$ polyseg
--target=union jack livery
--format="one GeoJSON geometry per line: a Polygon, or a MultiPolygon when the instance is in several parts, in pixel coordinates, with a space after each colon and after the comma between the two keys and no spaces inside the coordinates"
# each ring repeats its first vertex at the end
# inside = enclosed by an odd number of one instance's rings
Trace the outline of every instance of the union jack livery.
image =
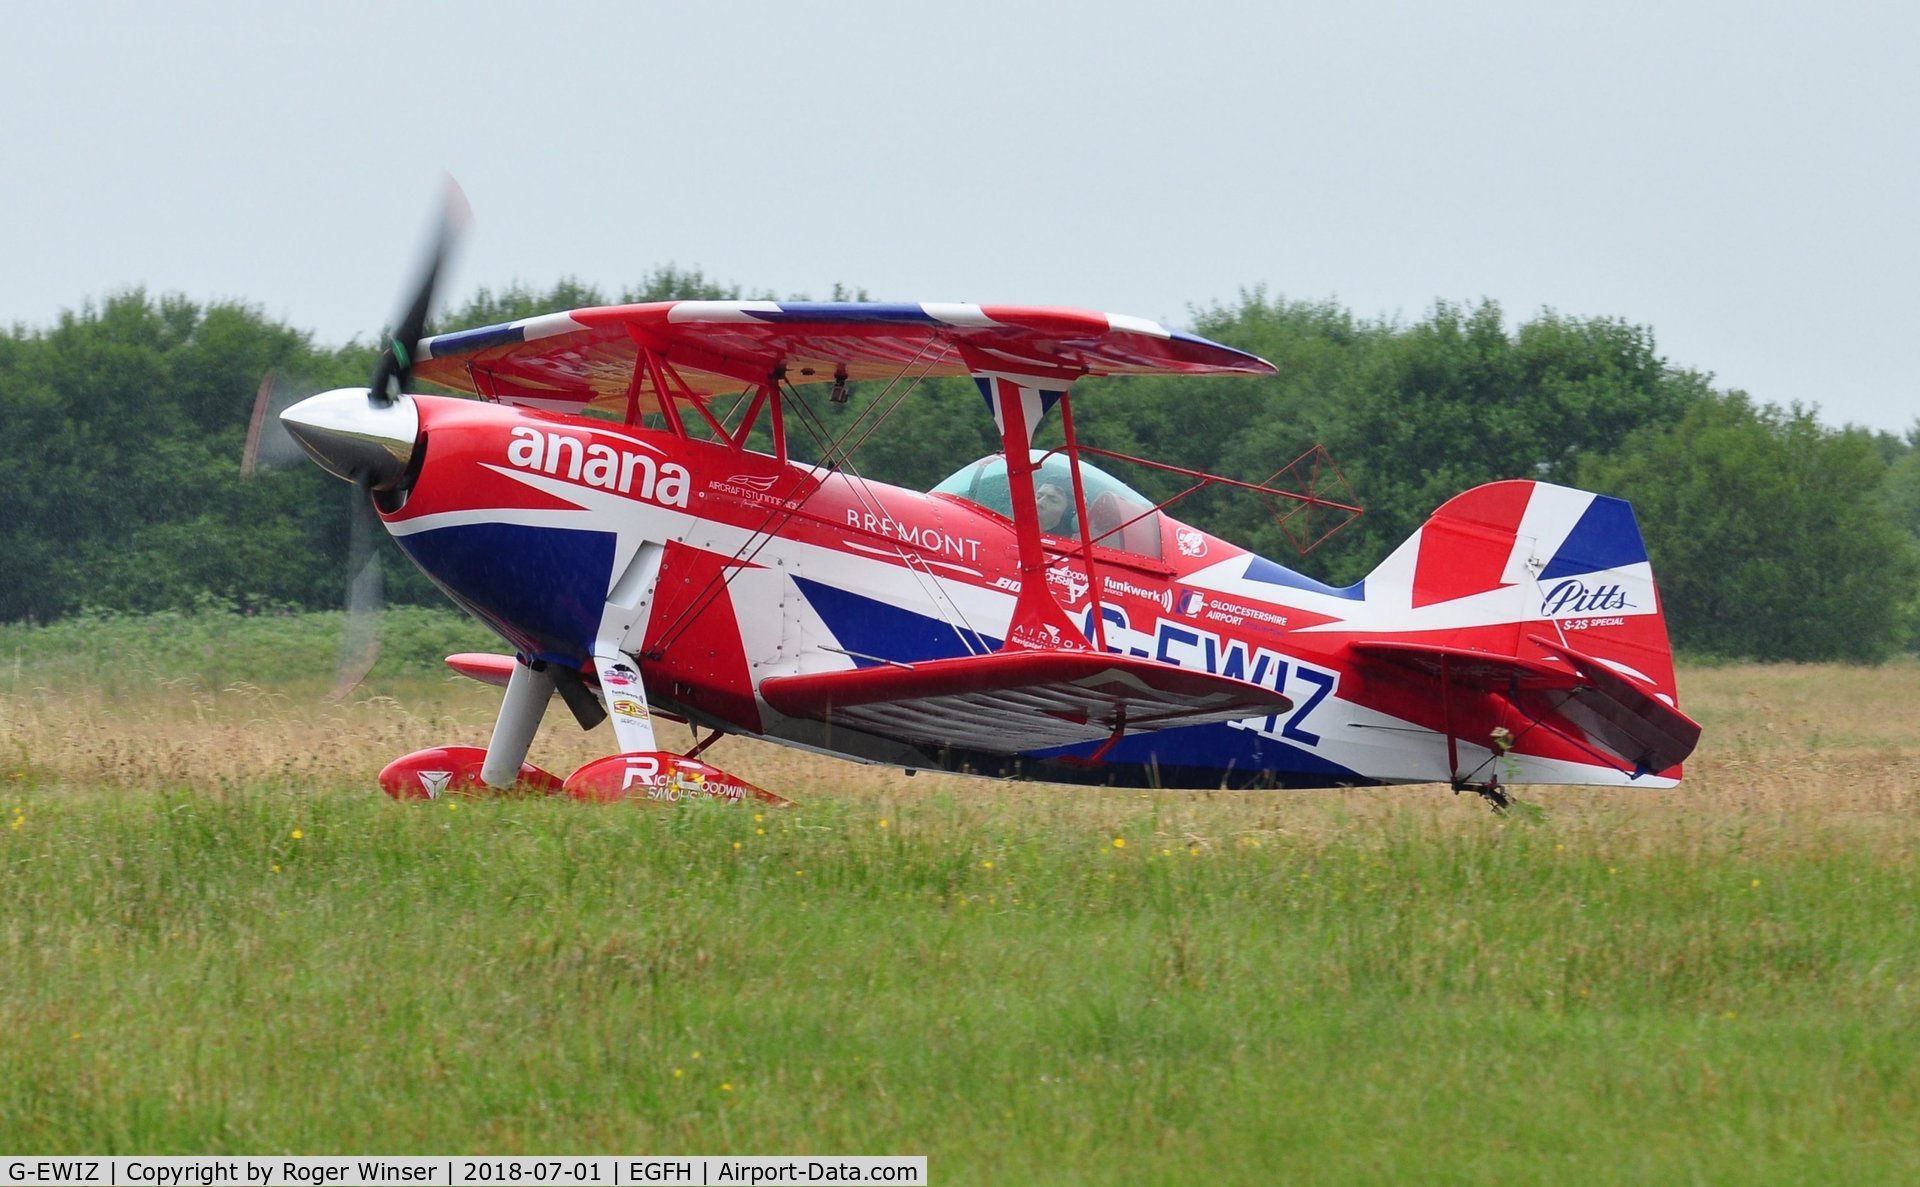
{"type": "MultiPolygon", "coordinates": [[[[1679,710],[1671,654],[1651,566],[1630,506],[1617,499],[1529,480],[1499,481],[1454,497],[1359,584],[1336,589],[1192,526],[1088,460],[1115,456],[1076,441],[1071,388],[1083,375],[1272,374],[1264,359],[1140,319],[1065,309],[996,306],[683,301],[578,310],[421,340],[404,325],[371,388],[325,392],[287,411],[283,421],[322,466],[363,486],[397,544],[447,595],[505,639],[512,655],[451,657],[454,668],[507,689],[488,747],[436,747],[395,762],[381,780],[397,796],[519,785],[598,799],[777,798],[697,758],[720,735],[754,736],[864,762],[1053,781],[1186,788],[1263,788],[1444,781],[1506,803],[1506,782],[1673,786],[1700,730],[1679,710]],[[818,465],[788,455],[789,427],[821,429],[820,410],[856,381],[910,386],[929,376],[971,376],[1003,445],[925,493],[866,480],[850,465],[852,429],[826,441],[818,465]],[[560,779],[525,761],[535,728],[556,692],[586,728],[610,719],[619,752],[560,779]],[[686,756],[662,749],[653,718],[687,721],[712,732],[686,756]],[[1034,431],[1047,416],[1061,417],[1062,448],[1035,449],[1034,431]],[[409,377],[479,397],[403,395],[409,377]]],[[[1326,510],[1352,510],[1315,494],[1192,475],[1326,510]]]]}

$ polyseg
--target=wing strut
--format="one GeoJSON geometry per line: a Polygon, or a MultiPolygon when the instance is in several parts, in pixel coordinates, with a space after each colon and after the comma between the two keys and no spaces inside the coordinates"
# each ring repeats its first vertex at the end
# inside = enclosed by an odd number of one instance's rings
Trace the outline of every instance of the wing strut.
{"type": "MultiPolygon", "coordinates": [[[[1051,592],[1046,577],[1048,562],[1038,517],[1031,442],[1042,418],[1056,403],[1064,403],[1071,384],[1085,372],[1028,359],[1009,359],[962,345],[961,352],[993,414],[1001,434],[1015,528],[1021,584],[1003,650],[1088,650],[1087,641],[1051,592]]],[[[1076,459],[1070,453],[1077,502],[1084,503],[1076,459]]],[[[1097,593],[1091,586],[1095,622],[1099,620],[1097,593]]],[[[1087,529],[1084,513],[1080,520],[1083,537],[1087,529]]]]}

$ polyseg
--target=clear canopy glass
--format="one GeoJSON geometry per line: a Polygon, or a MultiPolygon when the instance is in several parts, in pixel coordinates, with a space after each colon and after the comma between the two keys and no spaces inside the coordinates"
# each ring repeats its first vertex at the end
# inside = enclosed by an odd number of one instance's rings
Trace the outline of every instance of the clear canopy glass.
{"type": "MultiPolygon", "coordinates": [[[[1079,466],[1086,500],[1091,536],[1096,544],[1157,558],[1161,555],[1161,515],[1144,495],[1092,464],[1082,461],[1079,466]]],[[[1037,468],[1034,476],[1035,496],[1042,531],[1051,536],[1077,539],[1081,529],[1074,507],[1071,463],[1063,453],[1034,450],[1031,456],[1037,468]]],[[[931,489],[933,493],[958,497],[1011,520],[1014,511],[1004,455],[993,454],[965,466],[931,489]]]]}

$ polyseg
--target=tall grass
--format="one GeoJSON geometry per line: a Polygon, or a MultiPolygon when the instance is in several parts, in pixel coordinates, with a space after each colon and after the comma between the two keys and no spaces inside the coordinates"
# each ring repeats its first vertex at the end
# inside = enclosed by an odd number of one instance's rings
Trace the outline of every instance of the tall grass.
{"type": "MultiPolygon", "coordinates": [[[[1678,792],[1539,791],[1540,814],[1501,820],[1437,788],[1259,795],[1180,795],[1017,786],[862,769],[729,741],[715,760],[803,801],[785,813],[699,804],[650,812],[529,799],[397,805],[366,790],[372,770],[402,749],[485,738],[491,691],[404,672],[336,706],[263,683],[100,688],[89,674],[50,701],[29,690],[0,693],[0,956],[0,1148],[10,1152],[926,1152],[939,1182],[1447,1181],[1452,1182],[1913,1181],[1920,1173],[1920,879],[1914,670],[1724,668],[1686,675],[1687,705],[1708,723],[1707,744],[1678,792]]],[[[535,745],[556,770],[609,744],[555,721],[535,745]]]]}
{"type": "MultiPolygon", "coordinates": [[[[234,684],[318,686],[333,675],[346,625],[344,614],[337,612],[239,614],[215,602],[197,610],[135,615],[101,612],[84,614],[45,625],[0,624],[0,688],[47,687],[60,691],[76,685],[109,695],[148,692],[158,683],[210,691],[234,684]]],[[[463,651],[502,649],[499,639],[473,620],[451,610],[398,605],[384,611],[379,621],[380,653],[369,679],[379,681],[403,676],[438,673],[445,655],[463,651]]]]}

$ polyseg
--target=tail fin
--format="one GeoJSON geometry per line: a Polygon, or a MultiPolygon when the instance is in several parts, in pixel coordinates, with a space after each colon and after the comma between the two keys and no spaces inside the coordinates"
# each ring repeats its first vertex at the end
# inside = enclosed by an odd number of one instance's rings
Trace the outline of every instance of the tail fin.
{"type": "Polygon", "coordinates": [[[1450,687],[1499,694],[1550,732],[1558,731],[1636,773],[1673,773],[1697,741],[1699,728],[1679,712],[1671,647],[1647,551],[1630,505],[1616,498],[1525,479],[1483,485],[1451,499],[1365,581],[1367,599],[1385,633],[1355,649],[1441,674],[1450,687]]]}

